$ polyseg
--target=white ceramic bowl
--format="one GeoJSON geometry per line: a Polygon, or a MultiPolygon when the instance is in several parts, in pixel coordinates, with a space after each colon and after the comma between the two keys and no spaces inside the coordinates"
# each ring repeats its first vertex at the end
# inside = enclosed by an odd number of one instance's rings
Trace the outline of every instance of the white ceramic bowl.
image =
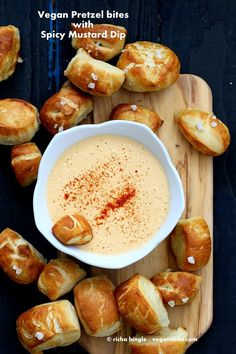
{"type": "Polygon", "coordinates": [[[33,204],[34,214],[36,226],[42,234],[55,248],[88,264],[104,268],[117,269],[127,266],[141,259],[149,253],[165,239],[175,226],[180,218],[185,206],[183,189],[180,177],[174,166],[164,145],[154,133],[149,128],[142,124],[125,121],[112,121],[99,124],[83,125],[67,130],[56,135],[49,144],[42,158],[39,169],[37,182],[34,193],[33,204]],[[165,222],[154,236],[142,247],[123,253],[115,255],[102,255],[82,250],[78,247],[72,246],[66,246],[59,242],[53,235],[51,231],[52,223],[48,210],[47,201],[47,184],[50,171],[61,154],[74,143],[92,136],[108,134],[124,136],[133,139],[142,144],[151,152],[155,155],[162,165],[166,173],[169,185],[170,193],[170,200],[169,211],[165,222]]]}

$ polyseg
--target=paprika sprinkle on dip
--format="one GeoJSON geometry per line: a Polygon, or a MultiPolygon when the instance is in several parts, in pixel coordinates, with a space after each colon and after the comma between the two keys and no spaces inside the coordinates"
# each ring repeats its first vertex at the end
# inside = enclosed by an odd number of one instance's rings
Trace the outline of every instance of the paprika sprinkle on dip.
{"type": "Polygon", "coordinates": [[[112,202],[108,202],[103,210],[101,211],[100,215],[95,218],[97,220],[102,220],[108,217],[109,216],[109,212],[122,207],[128,202],[135,196],[135,189],[131,187],[127,187],[123,190],[122,194],[115,198],[114,199],[112,202]]]}
{"type": "Polygon", "coordinates": [[[117,254],[141,246],[153,237],[165,220],[168,212],[169,202],[169,190],[167,178],[161,165],[154,155],[142,145],[131,139],[119,136],[107,135],[102,135],[85,139],[74,144],[61,155],[53,167],[49,177],[47,191],[49,212],[54,223],[65,214],[81,213],[87,219],[93,230],[93,239],[88,243],[79,247],[84,250],[102,254],[117,254]]]}

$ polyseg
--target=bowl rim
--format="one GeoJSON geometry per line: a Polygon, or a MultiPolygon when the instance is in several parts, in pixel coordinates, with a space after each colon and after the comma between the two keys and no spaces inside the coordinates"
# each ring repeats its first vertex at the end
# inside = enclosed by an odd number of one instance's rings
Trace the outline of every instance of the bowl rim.
{"type": "MultiPolygon", "coordinates": [[[[35,187],[33,198],[33,209],[35,224],[39,231],[56,249],[92,266],[110,269],[119,269],[130,265],[142,259],[158,246],[171,232],[181,217],[185,207],[185,198],[181,179],[177,171],[163,142],[144,124],[128,121],[115,120],[117,121],[110,121],[97,124],[86,124],[74,127],[59,133],[54,136],[48,145],[42,157],[38,172],[38,178],[35,187]],[[170,225],[167,224],[167,218],[160,228],[147,243],[142,246],[126,252],[112,255],[104,255],[92,252],[82,251],[76,246],[66,246],[56,239],[49,228],[45,232],[44,222],[41,215],[43,209],[38,207],[40,200],[45,202],[46,196],[45,188],[47,187],[48,175],[45,180],[45,175],[49,159],[55,148],[59,144],[61,140],[67,139],[71,135],[76,134],[83,131],[87,132],[88,136],[81,139],[79,133],[77,141],[66,145],[63,150],[54,161],[53,166],[60,155],[75,143],[86,139],[93,136],[102,135],[117,135],[127,137],[142,144],[150,151],[150,150],[143,141],[144,134],[154,142],[161,152],[164,163],[161,164],[165,171],[167,176],[169,188],[171,183],[175,184],[176,188],[175,192],[178,197],[178,207],[170,225]],[[132,130],[139,137],[137,139],[130,137],[128,130],[132,130]],[[117,127],[125,132],[117,134],[117,127]],[[107,133],[102,132],[110,129],[114,131],[107,133]],[[169,175],[171,175],[173,179],[172,181],[169,175]]],[[[171,206],[173,195],[170,195],[170,208],[171,206]]]]}

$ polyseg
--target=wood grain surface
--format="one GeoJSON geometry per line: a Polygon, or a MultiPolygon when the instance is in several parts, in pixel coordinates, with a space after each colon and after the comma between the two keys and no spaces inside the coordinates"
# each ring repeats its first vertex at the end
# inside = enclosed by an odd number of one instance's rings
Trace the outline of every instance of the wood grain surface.
{"type": "MultiPolygon", "coordinates": [[[[202,216],[207,220],[212,236],[213,228],[213,169],[212,158],[202,155],[192,148],[179,131],[174,121],[174,116],[182,109],[189,107],[197,107],[203,110],[212,111],[212,96],[209,87],[201,78],[191,75],[181,75],[177,83],[171,87],[158,93],[133,93],[123,89],[109,98],[96,97],[94,103],[94,123],[99,123],[108,120],[113,107],[120,103],[140,104],[154,110],[164,119],[164,123],[159,131],[158,135],[165,145],[181,177],[183,183],[186,201],[186,206],[183,217],[202,216]]],[[[169,315],[172,327],[183,326],[187,329],[189,338],[200,338],[207,330],[211,324],[213,313],[213,261],[212,256],[207,266],[198,272],[203,279],[200,291],[192,303],[181,307],[168,308],[169,315]]],[[[158,272],[168,268],[177,269],[175,261],[169,248],[169,240],[167,239],[146,257],[132,265],[118,270],[111,270],[92,267],[91,274],[106,274],[117,285],[137,273],[150,277],[158,272]]],[[[91,354],[127,354],[129,351],[127,342],[109,342],[104,338],[92,338],[83,333],[79,343],[91,354]]],[[[123,329],[112,337],[132,337],[135,332],[125,323],[123,329]]]]}
{"type": "MultiPolygon", "coordinates": [[[[234,281],[236,264],[236,244],[235,240],[236,226],[236,141],[235,137],[236,131],[236,49],[236,0],[190,0],[69,0],[0,0],[0,25],[13,24],[20,28],[22,41],[21,48],[21,56],[25,61],[18,66],[13,76],[0,84],[0,98],[15,97],[30,101],[40,109],[45,100],[53,94],[66,81],[62,73],[75,53],[69,39],[45,41],[40,38],[40,31],[48,30],[68,31],[71,21],[62,19],[54,21],[38,18],[37,11],[97,11],[104,9],[116,10],[130,13],[130,18],[113,20],[108,22],[126,27],[128,31],[127,43],[141,40],[158,41],[172,48],[181,60],[181,73],[193,73],[205,79],[211,87],[214,99],[214,113],[229,126],[232,136],[231,146],[225,154],[214,159],[214,303],[215,307],[213,324],[207,334],[187,351],[191,354],[211,354],[220,353],[235,354],[236,340],[235,332],[236,324],[236,286],[234,281]]],[[[56,258],[57,251],[39,234],[34,222],[32,207],[33,186],[22,189],[16,183],[10,164],[10,148],[0,146],[0,224],[1,230],[8,226],[15,229],[31,242],[47,259],[56,258]]],[[[39,293],[35,285],[21,287],[8,279],[3,272],[0,272],[1,289],[0,294],[1,311],[0,322],[0,354],[22,354],[26,352],[19,342],[15,329],[15,320],[20,313],[34,306],[48,301],[46,297],[39,293]]],[[[81,354],[86,352],[76,343],[68,347],[49,350],[47,354],[81,354]]],[[[34,139],[43,153],[51,138],[50,134],[41,128],[34,139]]],[[[67,298],[74,301],[70,293],[67,298]]],[[[213,188],[211,184],[206,188],[213,188]]]]}

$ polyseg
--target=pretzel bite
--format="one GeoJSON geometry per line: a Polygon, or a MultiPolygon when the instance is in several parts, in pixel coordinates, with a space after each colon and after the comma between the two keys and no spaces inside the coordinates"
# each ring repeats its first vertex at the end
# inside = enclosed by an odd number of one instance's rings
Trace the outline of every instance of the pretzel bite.
{"type": "Polygon", "coordinates": [[[125,76],[122,70],[121,70],[116,67],[102,61],[93,58],[81,47],[77,52],[76,56],[72,59],[64,73],[65,75],[72,83],[83,91],[91,94],[97,96],[110,96],[119,90],[124,81],[125,76]]]}
{"type": "Polygon", "coordinates": [[[17,180],[22,187],[27,186],[33,183],[37,179],[39,164],[41,160],[42,155],[35,143],[27,143],[20,145],[12,147],[11,160],[11,164],[17,180]]]}
{"type": "Polygon", "coordinates": [[[148,92],[161,90],[170,86],[178,79],[180,70],[180,63],[176,54],[166,46],[156,43],[142,41],[126,45],[125,49],[118,60],[117,67],[125,72],[125,81],[123,86],[128,90],[136,92],[148,92]]]}
{"type": "Polygon", "coordinates": [[[19,99],[11,98],[0,100],[0,144],[5,145],[18,145],[30,141],[38,130],[39,128],[38,111],[33,105],[26,101],[19,99]]]}
{"type": "Polygon", "coordinates": [[[164,303],[169,304],[169,306],[173,307],[176,305],[183,305],[191,302],[197,293],[199,289],[202,278],[194,274],[185,272],[169,272],[161,272],[150,279],[158,289],[162,296],[164,303]]]}
{"type": "Polygon", "coordinates": [[[162,298],[159,291],[151,281],[145,277],[137,274],[132,277],[118,286],[115,291],[115,297],[118,305],[119,311],[127,322],[138,331],[148,334],[154,333],[158,331],[163,327],[167,327],[170,323],[167,312],[163,304],[162,298]]]}
{"type": "Polygon", "coordinates": [[[44,294],[52,301],[56,300],[60,297],[72,290],[73,287],[82,279],[86,276],[86,272],[73,260],[69,258],[57,258],[59,259],[54,259],[49,262],[45,267],[39,277],[38,282],[38,289],[44,294]]]}
{"type": "Polygon", "coordinates": [[[21,343],[28,352],[36,354],[41,354],[45,350],[54,348],[60,346],[67,346],[79,340],[81,332],[80,327],[74,306],[67,300],[62,300],[60,301],[52,302],[36,306],[23,313],[17,318],[16,327],[18,336],[21,343]]]}
{"type": "Polygon", "coordinates": [[[86,219],[80,214],[76,213],[77,214],[63,216],[62,218],[55,223],[52,229],[52,232],[57,239],[66,245],[80,245],[84,244],[88,242],[92,239],[92,231],[90,226],[86,219]]]}
{"type": "Polygon", "coordinates": [[[40,111],[40,120],[45,128],[53,135],[57,134],[57,133],[75,126],[83,120],[93,109],[93,102],[92,97],[80,91],[73,85],[68,81],[67,81],[58,92],[46,100],[40,111]]]}
{"type": "Polygon", "coordinates": [[[44,267],[46,263],[46,261],[42,255],[27,241],[20,235],[16,232],[9,228],[5,228],[0,234],[0,265],[5,273],[15,282],[21,284],[29,284],[35,282],[38,278],[44,267]]]}
{"type": "Polygon", "coordinates": [[[144,124],[148,126],[151,130],[156,131],[160,128],[163,123],[163,121],[157,113],[149,109],[145,108],[140,105],[130,104],[126,103],[124,104],[120,104],[113,108],[112,113],[111,111],[110,119],[119,120],[125,120],[132,121],[144,124]]]}
{"type": "Polygon", "coordinates": [[[19,56],[20,44],[20,34],[18,28],[14,26],[10,25],[6,26],[0,26],[0,81],[6,80],[10,76],[14,73],[18,60],[20,60],[19,56]]]}
{"type": "Polygon", "coordinates": [[[167,327],[160,330],[158,334],[154,335],[145,335],[138,333],[135,338],[136,340],[131,342],[130,345],[131,353],[134,354],[185,354],[187,347],[187,339],[188,333],[184,328],[180,327],[176,329],[172,329],[167,327]]]}
{"type": "Polygon", "coordinates": [[[198,216],[199,217],[194,217],[180,220],[171,234],[170,239],[171,247],[176,258],[177,263],[179,268],[184,271],[195,271],[200,269],[205,266],[208,262],[210,257],[211,251],[211,238],[208,226],[206,222],[203,218],[198,216]]]}
{"type": "Polygon", "coordinates": [[[95,337],[104,337],[109,336],[117,332],[121,327],[120,316],[114,296],[114,290],[115,288],[112,282],[105,276],[96,276],[81,281],[74,289],[74,293],[75,305],[77,313],[85,331],[88,334],[95,337]]]}
{"type": "Polygon", "coordinates": [[[206,112],[201,111],[196,109],[187,109],[180,111],[176,117],[176,122],[180,130],[185,137],[192,145],[195,149],[202,153],[206,155],[212,156],[216,156],[220,155],[224,153],[228,147],[230,143],[230,134],[227,126],[212,113],[206,112]]]}
{"type": "Polygon", "coordinates": [[[123,27],[117,26],[109,24],[96,24],[91,28],[87,28],[77,27],[72,24],[71,29],[76,32],[77,36],[72,38],[72,45],[74,49],[84,48],[93,58],[104,61],[108,61],[120,53],[124,47],[127,30],[123,27]],[[87,31],[100,37],[100,33],[106,33],[106,38],[85,38],[85,34],[87,31]]]}

